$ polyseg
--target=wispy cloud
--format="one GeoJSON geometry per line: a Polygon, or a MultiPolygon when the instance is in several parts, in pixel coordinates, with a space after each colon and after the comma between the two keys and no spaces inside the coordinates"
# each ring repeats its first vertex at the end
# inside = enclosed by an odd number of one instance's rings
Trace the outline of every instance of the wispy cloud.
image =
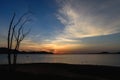
{"type": "MultiPolygon", "coordinates": [[[[84,47],[85,49],[86,47],[85,51],[87,51],[86,49],[91,49],[91,45],[89,41],[82,41],[86,39],[84,38],[87,38],[87,40],[90,40],[89,37],[96,37],[100,36],[113,34],[118,33],[120,33],[120,8],[119,10],[120,4],[120,0],[115,0],[113,3],[113,0],[56,0],[59,6],[58,11],[56,14],[57,20],[55,19],[56,22],[53,22],[52,26],[50,26],[48,25],[52,23],[48,21],[49,22],[43,22],[45,21],[44,18],[39,18],[44,20],[41,22],[43,20],[36,20],[36,23],[32,24],[33,28],[32,31],[28,37],[22,42],[22,46],[21,49],[29,50],[33,49],[34,50],[45,50],[52,51],[56,49],[59,52],[69,51],[73,51],[73,52],[78,50],[78,51],[82,49],[84,52],[84,47]],[[35,28],[34,27],[34,26],[39,26],[35,28]],[[41,27],[43,26],[48,26],[46,27],[41,27]],[[88,42],[87,44],[86,42],[88,42]],[[42,23],[39,23],[40,22],[42,23]]],[[[94,46],[92,48],[93,50],[97,45],[99,45],[94,42],[94,46]]],[[[46,17],[49,18],[53,18],[54,17],[46,17]]],[[[93,41],[98,41],[97,39],[93,41]]],[[[3,44],[1,43],[0,43],[1,46],[3,44]]],[[[104,44],[103,46],[100,48],[103,48],[104,44]]],[[[103,40],[101,43],[104,42],[103,40]]],[[[51,20],[53,19],[49,19],[51,20]]]]}
{"type": "Polygon", "coordinates": [[[116,1],[113,5],[112,1],[107,0],[103,2],[99,2],[99,0],[93,1],[95,2],[91,2],[84,0],[86,1],[80,0],[62,0],[64,1],[59,1],[60,7],[59,11],[58,9],[57,19],[64,25],[64,29],[63,32],[58,35],[56,39],[57,42],[61,40],[61,42],[68,41],[68,42],[75,41],[74,39],[77,38],[81,38],[97,36],[106,35],[117,33],[119,33],[120,31],[120,18],[119,13],[120,15],[120,10],[118,9],[119,5],[117,5],[120,1],[116,1]],[[101,4],[98,4],[99,3],[101,4]]]}

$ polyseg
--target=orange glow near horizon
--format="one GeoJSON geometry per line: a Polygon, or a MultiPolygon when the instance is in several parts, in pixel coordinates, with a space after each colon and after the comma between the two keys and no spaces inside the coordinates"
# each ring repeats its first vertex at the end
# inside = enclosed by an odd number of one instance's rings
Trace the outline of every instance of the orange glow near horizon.
{"type": "MultiPolygon", "coordinates": [[[[72,50],[78,47],[80,48],[80,46],[76,44],[45,44],[43,45],[34,45],[30,46],[32,45],[26,45],[28,46],[25,45],[21,47],[21,50],[26,51],[42,51],[53,52],[55,54],[63,54],[72,50]]],[[[81,46],[81,48],[82,48],[82,47],[81,46]]]]}

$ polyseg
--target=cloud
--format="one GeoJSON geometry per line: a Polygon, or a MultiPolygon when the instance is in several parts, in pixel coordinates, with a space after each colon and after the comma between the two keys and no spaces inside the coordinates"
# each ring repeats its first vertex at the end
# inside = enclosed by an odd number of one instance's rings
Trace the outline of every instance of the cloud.
{"type": "Polygon", "coordinates": [[[111,34],[118,33],[120,32],[120,16],[119,18],[120,11],[117,7],[120,7],[119,5],[117,6],[118,2],[120,3],[119,1],[114,2],[114,4],[110,1],[108,0],[100,2],[96,0],[96,3],[95,1],[92,3],[88,1],[76,0],[65,0],[63,1],[59,1],[60,7],[60,9],[58,11],[57,18],[64,26],[63,32],[59,34],[56,38],[56,40],[57,42],[61,40],[61,42],[69,41],[67,42],[76,41],[73,39],[78,38],[92,37],[96,36],[107,35],[111,34]]]}

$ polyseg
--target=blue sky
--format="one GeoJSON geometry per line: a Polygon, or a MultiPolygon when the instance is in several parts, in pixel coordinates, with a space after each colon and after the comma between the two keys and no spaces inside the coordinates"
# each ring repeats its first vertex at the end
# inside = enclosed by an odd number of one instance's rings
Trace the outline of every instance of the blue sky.
{"type": "Polygon", "coordinates": [[[31,28],[31,32],[30,33],[25,39],[22,43],[21,48],[21,50],[32,50],[30,49],[37,50],[45,50],[50,51],[48,50],[53,50],[57,53],[80,53],[96,52],[109,51],[111,52],[116,51],[120,51],[119,46],[120,48],[120,42],[119,44],[120,38],[120,1],[118,0],[68,0],[0,0],[0,46],[2,47],[6,46],[7,32],[9,23],[12,16],[14,12],[16,12],[18,18],[24,13],[29,10],[32,12],[32,17],[31,15],[32,20],[30,23],[26,24],[27,28],[25,29],[31,28]]]}

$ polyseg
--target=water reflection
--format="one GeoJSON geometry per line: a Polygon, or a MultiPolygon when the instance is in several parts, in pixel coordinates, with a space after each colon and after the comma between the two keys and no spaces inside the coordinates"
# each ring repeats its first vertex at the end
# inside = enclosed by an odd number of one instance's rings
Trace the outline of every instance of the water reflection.
{"type": "MultiPolygon", "coordinates": [[[[85,55],[87,54],[83,55],[85,54],[73,55],[59,55],[45,54],[47,55],[41,54],[20,54],[19,53],[17,62],[20,63],[61,63],[76,64],[86,64],[101,65],[107,65],[116,66],[120,66],[120,54],[113,54],[115,55],[111,54],[89,54],[85,55]]],[[[7,55],[3,54],[0,54],[0,64],[7,64],[7,55]]]]}

